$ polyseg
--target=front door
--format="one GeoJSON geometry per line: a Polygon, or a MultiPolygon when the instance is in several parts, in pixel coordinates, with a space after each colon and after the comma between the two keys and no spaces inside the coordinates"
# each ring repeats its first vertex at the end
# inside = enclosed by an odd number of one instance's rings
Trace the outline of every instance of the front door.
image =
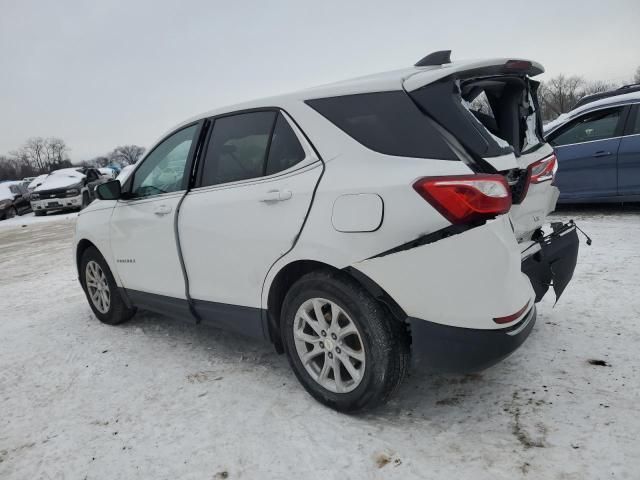
{"type": "Polygon", "coordinates": [[[613,197],[617,194],[617,157],[622,129],[623,107],[615,107],[587,113],[577,118],[549,136],[548,140],[555,149],[558,162],[558,169],[555,182],[560,191],[561,198],[566,200],[579,199],[613,197]]]}
{"type": "Polygon", "coordinates": [[[272,264],[291,248],[302,227],[312,199],[314,189],[322,173],[322,164],[295,126],[282,113],[275,111],[260,111],[215,118],[197,187],[186,196],[179,219],[179,231],[191,298],[202,318],[250,334],[259,335],[259,312],[263,283],[272,264]]]}
{"type": "Polygon", "coordinates": [[[200,125],[194,124],[175,132],[155,147],[136,169],[123,187],[125,191],[124,199],[118,201],[113,213],[110,224],[111,245],[119,277],[127,290],[152,294],[181,299],[185,299],[185,285],[177,248],[175,229],[175,219],[179,203],[186,191],[188,176],[184,172],[188,170],[200,125]]]}

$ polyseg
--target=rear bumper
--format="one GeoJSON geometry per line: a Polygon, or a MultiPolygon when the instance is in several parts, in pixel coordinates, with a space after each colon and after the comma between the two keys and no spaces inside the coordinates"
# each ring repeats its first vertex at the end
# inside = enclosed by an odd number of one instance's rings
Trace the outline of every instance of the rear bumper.
{"type": "Polygon", "coordinates": [[[471,373],[483,370],[499,362],[511,354],[526,340],[533,328],[536,320],[536,309],[534,305],[521,321],[508,328],[496,330],[485,330],[447,326],[415,318],[409,318],[412,341],[412,354],[413,360],[418,366],[422,366],[431,371],[457,373],[471,373]]]}
{"type": "Polygon", "coordinates": [[[539,302],[547,292],[551,285],[556,295],[556,301],[558,300],[572,278],[576,266],[579,247],[579,243],[575,223],[571,221],[565,224],[552,224],[553,232],[538,240],[532,245],[537,251],[523,260],[522,271],[529,277],[536,296],[534,301],[539,302]]]}

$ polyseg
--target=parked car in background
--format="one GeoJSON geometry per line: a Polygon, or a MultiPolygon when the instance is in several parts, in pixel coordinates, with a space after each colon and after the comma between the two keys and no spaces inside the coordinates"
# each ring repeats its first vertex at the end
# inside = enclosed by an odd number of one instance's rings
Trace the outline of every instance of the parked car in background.
{"type": "Polygon", "coordinates": [[[26,187],[22,181],[10,181],[0,183],[0,220],[10,218],[27,213],[31,210],[29,199],[29,193],[26,187]]]}
{"type": "Polygon", "coordinates": [[[80,210],[86,207],[94,198],[94,191],[96,186],[107,181],[96,168],[80,167],[62,169],[51,172],[31,194],[31,206],[36,216],[45,215],[47,211],[62,210],[80,210]]]}
{"type": "Polygon", "coordinates": [[[27,189],[28,187],[29,192],[33,192],[33,190],[37,187],[42,184],[43,180],[47,178],[49,174],[43,174],[36,177],[29,183],[27,189]]]}
{"type": "Polygon", "coordinates": [[[560,203],[640,201],[640,86],[628,86],[614,91],[593,95],[581,100],[578,107],[545,126],[545,138],[554,147],[559,166],[555,182],[560,191],[560,203]]]}
{"type": "Polygon", "coordinates": [[[138,308],[173,314],[193,322],[213,324],[273,342],[278,351],[285,352],[298,379],[314,398],[340,411],[353,411],[381,404],[391,397],[408,369],[410,354],[426,368],[462,372],[483,370],[509,355],[525,341],[535,324],[537,302],[552,282],[558,296],[573,274],[578,246],[575,226],[569,222],[545,237],[541,229],[558,196],[552,182],[556,164],[552,148],[543,140],[534,76],[543,72],[541,64],[525,60],[497,59],[450,63],[449,52],[435,52],[412,67],[213,111],[179,124],[150,150],[124,182],[108,182],[97,187],[98,199],[78,217],[75,241],[78,276],[95,316],[109,325],[127,321],[138,308]],[[475,111],[474,102],[481,93],[491,102],[491,113],[475,111]]]}
{"type": "Polygon", "coordinates": [[[125,165],[121,170],[117,177],[117,180],[122,184],[123,184],[134,169],[136,165],[125,165]]]}
{"type": "Polygon", "coordinates": [[[103,167],[98,169],[101,175],[106,178],[108,179],[112,179],[116,178],[116,174],[115,170],[109,167],[103,167]]]}

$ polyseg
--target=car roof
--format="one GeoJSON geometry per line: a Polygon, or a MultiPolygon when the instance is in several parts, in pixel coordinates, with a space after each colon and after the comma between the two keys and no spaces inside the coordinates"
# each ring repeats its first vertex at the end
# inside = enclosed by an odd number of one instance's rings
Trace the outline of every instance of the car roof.
{"type": "Polygon", "coordinates": [[[596,93],[584,96],[577,102],[574,108],[577,108],[587,104],[601,99],[618,96],[627,93],[640,92],[640,83],[625,85],[615,89],[596,93]]]}
{"type": "Polygon", "coordinates": [[[552,121],[547,123],[544,127],[545,135],[549,134],[556,130],[563,125],[580,115],[587,112],[604,108],[609,107],[621,106],[629,104],[640,103],[640,91],[628,93],[623,93],[619,95],[604,98],[587,103],[559,116],[559,117],[552,121]]]}
{"type": "Polygon", "coordinates": [[[67,167],[69,168],[64,168],[52,171],[50,174],[71,173],[78,173],[83,174],[82,170],[83,170],[84,167],[67,167]]]}
{"type": "Polygon", "coordinates": [[[480,69],[487,66],[503,65],[511,61],[520,61],[529,62],[532,66],[533,76],[545,71],[539,63],[529,60],[510,58],[493,58],[479,60],[460,60],[440,65],[416,66],[371,74],[304,89],[281,95],[262,98],[246,102],[226,106],[201,113],[182,122],[166,132],[161,138],[182,127],[208,117],[254,108],[277,107],[284,107],[287,103],[327,97],[397,90],[404,89],[409,78],[413,76],[410,91],[417,85],[422,86],[463,71],[480,69]]]}

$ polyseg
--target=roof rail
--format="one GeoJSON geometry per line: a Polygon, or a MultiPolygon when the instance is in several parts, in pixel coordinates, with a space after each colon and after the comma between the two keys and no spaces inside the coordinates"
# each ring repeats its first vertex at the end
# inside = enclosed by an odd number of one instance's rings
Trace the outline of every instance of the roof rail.
{"type": "Polygon", "coordinates": [[[638,87],[640,87],[640,83],[634,83],[632,84],[624,85],[618,88],[617,90],[621,90],[630,89],[638,87]]]}
{"type": "Polygon", "coordinates": [[[424,57],[415,64],[416,67],[431,66],[439,66],[444,64],[451,63],[450,54],[451,56],[451,50],[435,51],[424,57]]]}
{"type": "Polygon", "coordinates": [[[606,98],[612,97],[628,93],[640,92],[640,83],[636,83],[622,86],[616,89],[584,96],[579,100],[573,108],[577,108],[589,103],[606,98]]]}

